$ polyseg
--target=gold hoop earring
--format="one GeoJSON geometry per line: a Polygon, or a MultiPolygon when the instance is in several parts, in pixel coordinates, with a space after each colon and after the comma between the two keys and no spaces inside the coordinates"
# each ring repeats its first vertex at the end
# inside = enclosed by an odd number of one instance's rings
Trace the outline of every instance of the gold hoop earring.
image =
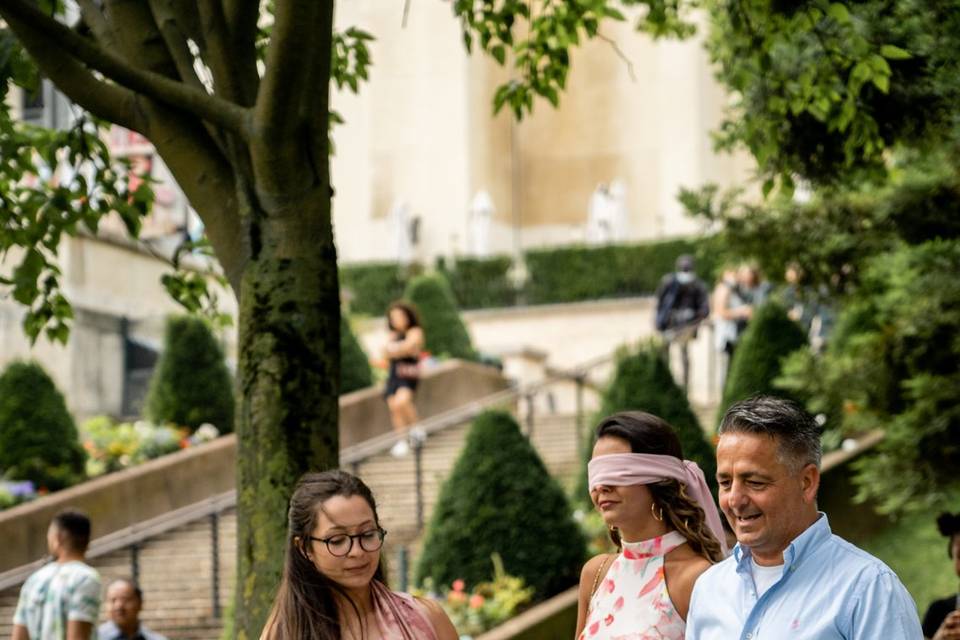
{"type": "Polygon", "coordinates": [[[657,507],[656,503],[652,502],[651,505],[651,513],[654,518],[659,521],[663,521],[663,511],[661,506],[659,509],[659,514],[655,511],[655,507],[657,507]]]}

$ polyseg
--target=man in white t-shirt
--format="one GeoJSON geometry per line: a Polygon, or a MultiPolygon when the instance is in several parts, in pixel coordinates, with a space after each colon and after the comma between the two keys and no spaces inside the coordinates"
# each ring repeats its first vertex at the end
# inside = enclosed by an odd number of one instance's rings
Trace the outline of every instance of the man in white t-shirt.
{"type": "Polygon", "coordinates": [[[84,562],[91,531],[90,520],[83,514],[74,510],[64,510],[53,518],[47,534],[48,550],[54,559],[30,576],[22,587],[14,618],[12,640],[90,640],[99,612],[101,597],[101,581],[98,572],[84,562]]]}

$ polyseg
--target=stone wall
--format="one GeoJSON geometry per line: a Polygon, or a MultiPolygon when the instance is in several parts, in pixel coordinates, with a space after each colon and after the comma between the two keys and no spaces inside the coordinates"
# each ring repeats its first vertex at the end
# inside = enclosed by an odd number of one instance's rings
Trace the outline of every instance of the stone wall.
{"type": "MultiPolygon", "coordinates": [[[[0,513],[0,573],[38,559],[46,553],[46,531],[53,514],[68,506],[82,509],[90,515],[93,525],[93,538],[99,537],[230,490],[234,488],[237,450],[236,436],[228,435],[210,443],[160,458],[130,469],[105,476],[0,513]]],[[[448,361],[425,373],[418,396],[418,406],[422,417],[430,417],[506,388],[507,382],[496,370],[469,362],[448,361]]],[[[380,388],[372,388],[343,396],[340,401],[340,423],[341,447],[347,447],[380,434],[389,432],[391,428],[380,388]]]]}

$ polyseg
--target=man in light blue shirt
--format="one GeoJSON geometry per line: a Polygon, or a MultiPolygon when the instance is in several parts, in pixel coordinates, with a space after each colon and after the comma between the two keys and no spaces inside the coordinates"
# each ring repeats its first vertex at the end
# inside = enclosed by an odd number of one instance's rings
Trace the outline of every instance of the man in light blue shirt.
{"type": "Polygon", "coordinates": [[[739,541],[731,557],[707,570],[696,582],[691,600],[685,638],[692,640],[919,640],[923,638],[915,605],[899,579],[884,563],[831,533],[826,515],[817,511],[816,498],[820,476],[820,429],[812,417],[793,403],[776,398],[760,396],[733,405],[723,418],[717,451],[719,503],[739,541]]]}

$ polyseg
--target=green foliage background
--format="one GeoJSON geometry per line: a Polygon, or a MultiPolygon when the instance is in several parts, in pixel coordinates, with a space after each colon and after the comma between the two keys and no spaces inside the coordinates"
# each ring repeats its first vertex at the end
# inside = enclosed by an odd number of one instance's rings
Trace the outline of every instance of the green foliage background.
{"type": "Polygon", "coordinates": [[[37,487],[44,487],[52,491],[68,487],[84,479],[85,453],[80,444],[76,426],[62,396],[47,373],[36,363],[12,362],[0,376],[0,477],[5,476],[11,479],[33,481],[37,487]]]}
{"type": "Polygon", "coordinates": [[[466,328],[461,318],[449,284],[441,273],[434,273],[415,277],[408,283],[404,298],[414,304],[418,311],[425,339],[425,349],[435,356],[442,356],[472,360],[478,358],[466,328]]]}
{"type": "Polygon", "coordinates": [[[463,579],[470,586],[490,580],[493,574],[491,554],[498,551],[508,574],[525,579],[526,584],[535,588],[538,599],[548,597],[576,584],[586,551],[582,534],[573,519],[563,490],[550,475],[530,443],[523,435],[513,417],[504,412],[495,411],[483,414],[474,421],[463,449],[441,491],[424,540],[423,551],[417,563],[415,581],[421,584],[428,576],[438,585],[448,585],[457,579],[463,579]]]}
{"type": "Polygon", "coordinates": [[[195,429],[205,423],[211,423],[224,433],[233,431],[235,402],[231,377],[226,365],[222,349],[207,323],[200,318],[188,316],[168,317],[166,328],[164,348],[152,378],[145,405],[146,416],[158,424],[170,423],[195,429]]]}
{"type": "MultiPolygon", "coordinates": [[[[673,426],[680,440],[685,458],[696,462],[702,470],[711,489],[716,490],[716,467],[715,452],[692,409],[682,388],[676,384],[664,358],[661,345],[657,342],[653,341],[642,344],[637,349],[624,349],[618,356],[613,377],[602,397],[600,410],[594,420],[595,425],[604,417],[623,411],[644,411],[658,416],[673,426]]],[[[576,494],[578,501],[591,504],[586,479],[586,466],[592,455],[592,448],[595,441],[592,424],[591,430],[585,439],[584,457],[576,494]]]]}
{"type": "Polygon", "coordinates": [[[368,357],[362,348],[347,318],[341,314],[340,336],[341,352],[341,380],[340,393],[344,394],[373,385],[373,376],[368,357]]]}
{"type": "Polygon", "coordinates": [[[731,361],[722,399],[718,411],[718,423],[727,409],[734,403],[758,394],[790,396],[774,385],[774,381],[780,374],[782,360],[793,352],[806,346],[807,338],[801,327],[787,317],[786,311],[777,303],[770,301],[757,309],[740,339],[731,361]]]}

